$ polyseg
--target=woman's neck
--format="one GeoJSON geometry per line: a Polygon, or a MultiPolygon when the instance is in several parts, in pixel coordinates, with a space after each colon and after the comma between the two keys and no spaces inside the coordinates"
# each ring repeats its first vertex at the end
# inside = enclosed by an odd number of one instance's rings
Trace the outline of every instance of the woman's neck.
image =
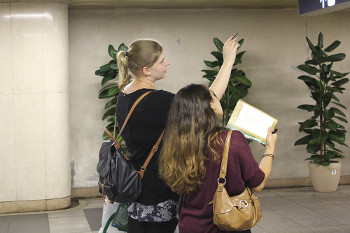
{"type": "Polygon", "coordinates": [[[142,86],[143,88],[154,89],[155,87],[154,82],[152,82],[152,81],[145,78],[136,78],[132,81],[138,86],[142,86]]]}
{"type": "Polygon", "coordinates": [[[155,89],[154,82],[151,81],[146,79],[135,78],[134,80],[125,87],[123,92],[126,94],[129,94],[136,91],[140,89],[155,89]]]}

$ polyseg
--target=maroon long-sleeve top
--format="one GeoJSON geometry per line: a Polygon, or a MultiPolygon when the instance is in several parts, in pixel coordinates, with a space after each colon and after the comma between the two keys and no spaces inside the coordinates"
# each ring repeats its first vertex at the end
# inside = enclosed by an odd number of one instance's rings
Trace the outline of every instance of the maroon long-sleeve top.
{"type": "MultiPolygon", "coordinates": [[[[206,174],[203,180],[203,184],[201,188],[198,192],[185,196],[181,211],[179,222],[179,227],[180,233],[220,233],[224,232],[217,228],[213,221],[213,206],[209,204],[212,200],[217,187],[217,180],[220,172],[221,160],[213,161],[211,152],[208,148],[207,151],[206,174]]],[[[225,188],[230,196],[237,195],[243,192],[246,186],[251,188],[256,187],[261,184],[265,177],[264,173],[259,167],[259,165],[253,156],[246,139],[240,131],[233,131],[230,142],[230,148],[228,158],[228,162],[225,188]]],[[[224,142],[228,131],[226,129],[220,133],[224,142]]],[[[216,148],[219,154],[222,155],[223,147],[219,148],[216,148]]]]}

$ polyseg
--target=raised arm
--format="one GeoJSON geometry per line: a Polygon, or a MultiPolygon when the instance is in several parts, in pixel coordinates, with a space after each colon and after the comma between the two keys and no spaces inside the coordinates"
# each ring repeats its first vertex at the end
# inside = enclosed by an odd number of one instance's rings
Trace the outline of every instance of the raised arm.
{"type": "Polygon", "coordinates": [[[277,134],[272,134],[272,131],[270,127],[268,130],[267,141],[265,149],[265,155],[262,159],[259,166],[261,170],[265,173],[265,177],[262,183],[258,186],[254,188],[251,189],[256,192],[260,192],[264,187],[270,175],[272,167],[272,161],[274,157],[275,153],[275,149],[278,136],[277,134]]]}
{"type": "Polygon", "coordinates": [[[219,100],[221,99],[224,94],[227,87],[231,72],[233,64],[234,64],[237,52],[238,46],[239,48],[239,43],[237,42],[237,38],[231,39],[234,37],[230,36],[225,42],[223,48],[223,64],[216,78],[212,84],[209,89],[215,93],[219,100]]]}

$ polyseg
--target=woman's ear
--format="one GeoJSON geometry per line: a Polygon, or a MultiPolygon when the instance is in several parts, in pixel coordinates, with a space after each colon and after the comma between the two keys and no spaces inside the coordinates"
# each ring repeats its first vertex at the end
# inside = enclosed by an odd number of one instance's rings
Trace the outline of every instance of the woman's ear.
{"type": "Polygon", "coordinates": [[[146,67],[146,66],[142,68],[142,71],[144,75],[149,76],[151,75],[151,72],[149,68],[150,67],[146,67]]]}

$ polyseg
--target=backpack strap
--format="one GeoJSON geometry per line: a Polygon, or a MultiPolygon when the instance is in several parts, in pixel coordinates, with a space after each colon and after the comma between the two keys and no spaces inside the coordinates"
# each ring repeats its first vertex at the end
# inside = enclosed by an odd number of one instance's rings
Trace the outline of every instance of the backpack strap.
{"type": "MultiPolygon", "coordinates": [[[[118,139],[125,127],[132,113],[140,101],[147,95],[152,91],[148,91],[150,92],[147,92],[140,96],[135,102],[131,108],[128,114],[120,131],[119,132],[118,136],[116,138],[118,139]]],[[[118,141],[118,145],[119,147],[117,148],[120,148],[120,145],[118,141]]]]}
{"type": "MultiPolygon", "coordinates": [[[[120,144],[117,139],[119,138],[127,123],[132,113],[141,100],[152,91],[149,91],[140,96],[135,102],[131,108],[117,137],[118,138],[113,137],[113,136],[106,127],[105,131],[109,138],[115,142],[115,147],[119,149],[121,148],[120,144]]],[[[152,148],[146,160],[139,171],[138,171],[141,177],[142,179],[143,177],[147,167],[155,152],[158,150],[159,146],[160,143],[164,134],[164,130],[163,129],[162,133],[155,144],[152,148]]],[[[126,159],[129,160],[129,158],[125,155],[123,154],[126,159]]]]}

